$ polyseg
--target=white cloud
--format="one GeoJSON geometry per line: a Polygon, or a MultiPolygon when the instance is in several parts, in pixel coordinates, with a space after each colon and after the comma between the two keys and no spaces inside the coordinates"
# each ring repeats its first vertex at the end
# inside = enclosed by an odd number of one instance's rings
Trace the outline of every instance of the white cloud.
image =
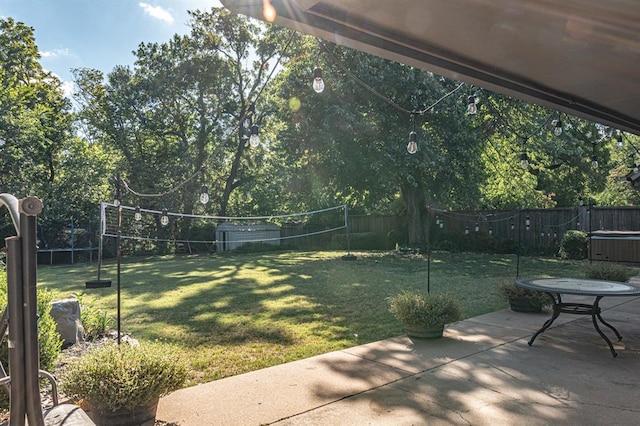
{"type": "Polygon", "coordinates": [[[66,48],[60,48],[49,51],[44,51],[40,52],[41,57],[44,58],[53,58],[65,56],[71,56],[71,52],[66,48]]]}
{"type": "Polygon", "coordinates": [[[174,18],[171,13],[167,10],[160,6],[153,6],[147,3],[141,2],[140,1],[139,5],[144,11],[145,13],[154,18],[171,24],[174,22],[174,18]]]}

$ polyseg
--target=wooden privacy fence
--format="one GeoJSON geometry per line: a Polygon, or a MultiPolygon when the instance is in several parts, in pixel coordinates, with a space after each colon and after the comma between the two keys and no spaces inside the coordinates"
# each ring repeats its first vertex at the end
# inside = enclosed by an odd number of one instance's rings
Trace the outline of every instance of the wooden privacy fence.
{"type": "MultiPolygon", "coordinates": [[[[587,233],[599,231],[614,231],[627,232],[640,231],[640,207],[610,207],[581,206],[567,208],[541,209],[456,211],[448,211],[428,209],[427,224],[430,231],[430,242],[435,245],[445,239],[458,239],[463,245],[465,237],[496,241],[510,241],[528,251],[537,251],[552,252],[556,251],[565,232],[569,230],[580,230],[587,233]]],[[[374,232],[387,250],[393,248],[396,242],[403,244],[407,241],[406,217],[395,215],[349,216],[350,233],[374,232]]]]}

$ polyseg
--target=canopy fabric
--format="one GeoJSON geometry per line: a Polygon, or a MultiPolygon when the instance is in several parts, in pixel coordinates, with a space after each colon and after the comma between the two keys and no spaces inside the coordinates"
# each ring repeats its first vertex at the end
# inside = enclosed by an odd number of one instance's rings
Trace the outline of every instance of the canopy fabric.
{"type": "MultiPolygon", "coordinates": [[[[275,23],[341,45],[353,48],[433,72],[437,74],[595,121],[625,131],[640,134],[640,1],[632,0],[444,0],[270,0],[276,12],[275,23]]],[[[263,5],[266,0],[222,0],[223,5],[233,11],[264,20],[263,5]]]]}

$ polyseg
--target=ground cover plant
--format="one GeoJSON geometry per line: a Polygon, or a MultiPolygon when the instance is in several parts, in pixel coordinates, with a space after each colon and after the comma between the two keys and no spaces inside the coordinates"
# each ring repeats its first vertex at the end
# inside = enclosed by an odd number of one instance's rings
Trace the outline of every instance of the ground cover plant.
{"type": "MultiPolygon", "coordinates": [[[[375,252],[359,253],[356,261],[341,261],[342,252],[278,252],[228,255],[174,256],[124,259],[122,266],[121,282],[122,306],[122,330],[143,341],[154,341],[179,346],[190,363],[190,384],[213,380],[327,352],[403,334],[402,326],[388,310],[388,298],[404,289],[425,290],[427,286],[427,261],[424,255],[375,252]]],[[[500,284],[515,279],[517,256],[442,252],[431,255],[429,288],[432,293],[447,292],[461,301],[464,319],[508,307],[500,291],[500,284]]],[[[84,302],[116,317],[116,287],[115,264],[110,262],[103,265],[103,277],[113,281],[113,287],[100,289],[84,289],[84,282],[95,277],[96,265],[40,266],[38,273],[38,285],[52,290],[59,298],[85,291],[84,302]]],[[[558,276],[583,277],[586,261],[563,261],[551,258],[521,257],[519,264],[520,276],[558,276]]]]}

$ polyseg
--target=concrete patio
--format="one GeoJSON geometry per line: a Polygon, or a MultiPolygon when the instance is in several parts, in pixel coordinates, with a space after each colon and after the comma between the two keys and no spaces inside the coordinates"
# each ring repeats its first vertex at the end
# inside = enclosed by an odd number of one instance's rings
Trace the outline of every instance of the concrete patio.
{"type": "MultiPolygon", "coordinates": [[[[594,328],[590,317],[564,314],[529,347],[526,342],[551,314],[523,314],[504,310],[461,321],[445,328],[445,338],[429,341],[412,340],[404,336],[371,343],[180,390],[161,399],[156,419],[184,426],[223,425],[343,425],[347,424],[442,425],[562,424],[575,425],[636,425],[640,416],[640,298],[610,297],[602,300],[603,318],[618,329],[624,340],[617,341],[611,330],[603,327],[619,355],[614,359],[605,342],[594,328]]],[[[568,296],[564,300],[592,301],[568,296]]]]}

